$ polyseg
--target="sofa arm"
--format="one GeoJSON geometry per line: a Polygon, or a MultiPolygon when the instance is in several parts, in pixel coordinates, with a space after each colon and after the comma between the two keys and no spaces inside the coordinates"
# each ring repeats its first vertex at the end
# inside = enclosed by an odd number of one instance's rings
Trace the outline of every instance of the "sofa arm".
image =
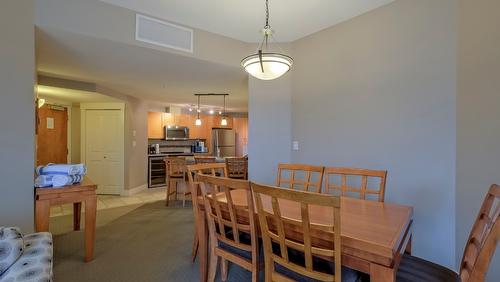
{"type": "Polygon", "coordinates": [[[47,232],[39,232],[41,233],[36,233],[25,235],[24,238],[25,249],[22,255],[9,269],[0,276],[0,282],[15,281],[52,281],[53,275],[53,242],[51,233],[47,232]]]}

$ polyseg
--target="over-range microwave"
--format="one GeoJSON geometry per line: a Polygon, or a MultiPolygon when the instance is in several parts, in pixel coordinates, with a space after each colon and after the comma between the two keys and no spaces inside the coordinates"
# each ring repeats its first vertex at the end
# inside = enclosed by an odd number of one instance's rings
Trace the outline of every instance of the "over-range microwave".
{"type": "Polygon", "coordinates": [[[184,126],[180,126],[170,125],[164,127],[165,139],[168,140],[185,140],[189,138],[189,128],[184,126]]]}

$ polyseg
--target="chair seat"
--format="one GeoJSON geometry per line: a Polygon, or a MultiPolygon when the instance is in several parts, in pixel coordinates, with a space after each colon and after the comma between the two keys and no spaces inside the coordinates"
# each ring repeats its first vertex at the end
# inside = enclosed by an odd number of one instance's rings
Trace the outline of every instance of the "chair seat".
{"type": "MultiPolygon", "coordinates": [[[[252,253],[248,251],[240,249],[225,243],[221,241],[219,241],[219,248],[220,248],[244,258],[248,260],[252,260],[252,253]]],[[[251,245],[251,238],[249,234],[244,232],[240,232],[240,242],[247,245],[251,245]]],[[[226,236],[232,239],[232,231],[228,231],[230,232],[226,232],[226,236]]]]}
{"type": "Polygon", "coordinates": [[[405,254],[402,258],[397,274],[396,281],[401,282],[418,282],[422,281],[431,282],[459,282],[460,280],[459,275],[455,272],[449,269],[442,266],[425,260],[420,258],[405,254]]]}
{"type": "MultiPolygon", "coordinates": [[[[295,272],[275,262],[275,268],[276,272],[289,278],[295,281],[302,282],[312,282],[317,280],[310,278],[295,272]]],[[[316,271],[331,274],[335,274],[335,267],[334,263],[323,259],[318,257],[313,257],[313,269],[316,271]]],[[[288,247],[288,252],[289,260],[294,263],[298,265],[305,266],[305,258],[304,253],[288,247]]],[[[342,281],[350,282],[351,281],[358,281],[360,278],[359,273],[356,271],[346,267],[342,267],[342,281]]],[[[273,242],[273,252],[277,253],[281,252],[280,251],[279,245],[273,242]]]]}

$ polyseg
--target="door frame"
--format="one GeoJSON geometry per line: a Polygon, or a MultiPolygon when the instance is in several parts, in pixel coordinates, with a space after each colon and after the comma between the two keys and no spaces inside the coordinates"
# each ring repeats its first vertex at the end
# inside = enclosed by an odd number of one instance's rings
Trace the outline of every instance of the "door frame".
{"type": "Polygon", "coordinates": [[[81,163],[86,163],[86,118],[87,110],[119,110],[121,119],[120,126],[120,134],[121,140],[117,140],[117,144],[121,145],[120,151],[122,156],[122,167],[120,171],[120,177],[123,181],[123,186],[121,187],[121,191],[118,191],[121,196],[125,190],[125,130],[125,103],[118,103],[81,103],[80,105],[81,117],[80,115],[81,123],[81,135],[80,139],[81,139],[80,145],[81,149],[80,156],[81,154],[81,163]]]}

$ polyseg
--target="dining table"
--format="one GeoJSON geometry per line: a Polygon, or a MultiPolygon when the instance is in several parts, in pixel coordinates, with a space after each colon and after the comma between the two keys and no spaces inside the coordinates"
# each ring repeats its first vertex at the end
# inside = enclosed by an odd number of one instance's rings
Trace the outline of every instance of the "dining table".
{"type": "MultiPolygon", "coordinates": [[[[370,281],[374,282],[381,281],[388,282],[396,280],[396,275],[403,253],[411,253],[413,210],[410,206],[346,197],[340,197],[341,201],[340,213],[341,217],[341,232],[342,254],[341,261],[344,266],[370,275],[370,281]]],[[[198,200],[198,209],[200,216],[197,227],[199,240],[200,272],[200,281],[205,282],[207,279],[209,247],[207,221],[203,204],[203,199],[199,195],[198,200]]],[[[311,205],[309,209],[311,222],[318,224],[332,224],[333,220],[332,208],[311,205]]],[[[292,219],[301,220],[300,204],[279,198],[281,215],[292,219]]],[[[231,194],[234,206],[247,206],[246,192],[242,190],[232,190],[231,194]]],[[[293,225],[284,225],[285,233],[300,240],[302,235],[300,229],[293,225]]],[[[321,246],[329,238],[321,238],[320,233],[316,234],[312,233],[312,241],[321,246]]],[[[262,194],[263,208],[272,212],[271,200],[262,194]]],[[[217,195],[219,201],[225,201],[225,196],[223,192],[217,195]]],[[[237,217],[249,216],[245,212],[237,213],[237,217]]],[[[254,217],[258,223],[257,213],[254,217]]]]}

